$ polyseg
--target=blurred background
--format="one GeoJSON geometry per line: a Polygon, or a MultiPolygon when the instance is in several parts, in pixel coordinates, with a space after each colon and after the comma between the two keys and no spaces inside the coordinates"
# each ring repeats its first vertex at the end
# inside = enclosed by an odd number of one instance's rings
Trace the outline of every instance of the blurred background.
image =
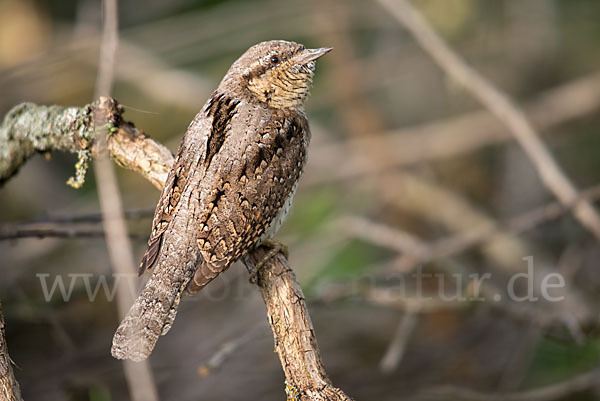
{"type": "MultiPolygon", "coordinates": [[[[185,129],[235,59],[256,42],[273,39],[297,40],[309,47],[333,46],[335,50],[320,60],[307,110],[313,133],[309,162],[289,218],[278,236],[290,247],[290,261],[304,290],[327,371],[334,383],[358,400],[467,399],[464,388],[487,394],[554,388],[541,399],[600,400],[599,375],[589,376],[600,364],[598,241],[556,202],[509,131],[466,92],[447,78],[392,16],[375,1],[343,0],[237,0],[120,0],[119,7],[120,38],[114,95],[127,109],[125,117],[175,152],[185,129]],[[507,283],[515,274],[528,271],[526,257],[533,257],[532,291],[539,296],[541,279],[554,272],[565,278],[565,287],[551,293],[563,301],[516,302],[506,297],[507,283]],[[480,290],[486,301],[470,299],[477,286],[471,277],[491,273],[480,290]],[[414,273],[432,274],[419,284],[414,273]],[[420,286],[428,298],[417,297],[420,286]]],[[[68,287],[73,274],[92,274],[91,283],[112,272],[97,216],[99,209],[93,173],[79,191],[64,184],[74,171],[75,155],[53,154],[51,159],[35,156],[0,191],[0,223],[4,228],[23,223],[67,231],[66,238],[25,238],[0,241],[0,295],[6,320],[7,340],[25,400],[125,400],[129,397],[121,363],[110,357],[110,343],[118,322],[116,307],[101,290],[92,303],[82,279],[74,280],[71,300],[65,303],[57,290],[47,303],[39,274],[46,274],[48,287],[60,276],[68,287]]],[[[446,41],[474,67],[522,107],[572,182],[593,200],[600,194],[600,3],[593,0],[420,0],[412,2],[446,41]]],[[[264,304],[242,265],[237,264],[197,296],[185,300],[172,331],[160,340],[150,361],[161,400],[282,400],[284,379],[267,323],[264,304]]],[[[0,0],[0,116],[20,102],[82,106],[92,101],[97,72],[102,14],[100,0],[0,0]]],[[[158,191],[136,173],[117,170],[137,259],[143,255],[158,191]]],[[[518,279],[518,294],[527,289],[527,278],[518,279]]]]}

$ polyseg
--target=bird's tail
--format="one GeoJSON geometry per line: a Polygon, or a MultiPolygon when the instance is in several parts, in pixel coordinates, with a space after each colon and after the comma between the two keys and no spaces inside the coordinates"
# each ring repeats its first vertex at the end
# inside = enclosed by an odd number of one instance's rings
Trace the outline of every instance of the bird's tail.
{"type": "Polygon", "coordinates": [[[154,348],[159,337],[167,333],[175,318],[180,300],[194,272],[190,271],[182,281],[165,283],[165,275],[153,274],[142,292],[138,297],[119,326],[114,336],[111,352],[116,359],[128,359],[134,361],[141,361],[147,358],[154,348]]]}

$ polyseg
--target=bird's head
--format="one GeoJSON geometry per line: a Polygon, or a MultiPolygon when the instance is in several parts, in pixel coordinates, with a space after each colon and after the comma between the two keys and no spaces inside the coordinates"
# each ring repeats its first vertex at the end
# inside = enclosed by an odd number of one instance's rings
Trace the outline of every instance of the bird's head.
{"type": "Polygon", "coordinates": [[[257,100],[275,108],[300,108],[308,95],[312,82],[316,61],[320,57],[333,49],[327,47],[314,49],[307,49],[301,44],[293,42],[277,40],[260,43],[251,47],[233,64],[224,78],[221,86],[238,89],[257,100]]]}

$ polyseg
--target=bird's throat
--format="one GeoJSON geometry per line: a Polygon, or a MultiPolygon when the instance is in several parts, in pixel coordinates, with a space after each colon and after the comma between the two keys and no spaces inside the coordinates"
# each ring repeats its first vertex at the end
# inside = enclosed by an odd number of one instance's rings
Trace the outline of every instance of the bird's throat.
{"type": "Polygon", "coordinates": [[[267,71],[265,74],[251,78],[248,82],[248,88],[254,97],[260,101],[265,103],[270,107],[281,109],[302,109],[305,100],[308,96],[312,82],[313,74],[313,68],[308,67],[302,68],[295,69],[276,69],[267,71]]]}

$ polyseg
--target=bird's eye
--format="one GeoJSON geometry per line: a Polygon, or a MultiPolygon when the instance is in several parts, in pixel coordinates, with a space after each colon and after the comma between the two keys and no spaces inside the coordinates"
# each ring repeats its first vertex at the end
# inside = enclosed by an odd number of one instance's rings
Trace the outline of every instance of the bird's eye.
{"type": "Polygon", "coordinates": [[[270,60],[272,64],[278,64],[280,60],[279,61],[279,57],[274,55],[274,56],[271,57],[270,60]]]}

